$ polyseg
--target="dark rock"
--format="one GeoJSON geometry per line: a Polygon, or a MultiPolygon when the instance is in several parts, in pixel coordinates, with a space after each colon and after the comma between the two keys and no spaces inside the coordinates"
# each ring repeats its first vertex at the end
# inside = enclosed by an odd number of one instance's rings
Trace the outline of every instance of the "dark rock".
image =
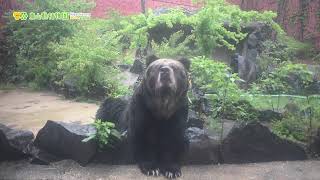
{"type": "MultiPolygon", "coordinates": [[[[256,57],[253,58],[254,55],[249,53],[248,52],[247,57],[245,58],[242,56],[236,53],[233,57],[233,61],[237,61],[238,67],[238,71],[239,77],[247,83],[247,84],[252,82],[256,80],[257,76],[257,67],[255,63],[256,57]]],[[[254,53],[254,50],[247,50],[251,52],[254,53]]]]}
{"type": "Polygon", "coordinates": [[[123,138],[118,144],[113,147],[110,147],[102,151],[97,151],[97,152],[94,157],[93,160],[94,163],[102,163],[115,165],[128,164],[134,164],[133,155],[127,140],[127,138],[123,138]]]}
{"type": "Polygon", "coordinates": [[[258,51],[255,47],[254,49],[249,49],[247,52],[246,57],[247,61],[249,61],[255,63],[257,62],[258,51]]]}
{"type": "Polygon", "coordinates": [[[76,161],[81,165],[86,165],[92,158],[96,152],[97,147],[96,143],[92,140],[87,142],[83,142],[81,141],[90,135],[90,134],[94,134],[96,131],[94,127],[90,125],[83,125],[72,123],[55,122],[50,120],[48,120],[44,127],[39,131],[35,140],[34,144],[41,149],[49,153],[62,158],[67,158],[72,159],[76,161]]]}
{"type": "Polygon", "coordinates": [[[201,119],[196,113],[195,111],[191,110],[189,110],[188,117],[187,127],[196,127],[202,129],[203,129],[204,125],[204,121],[202,120],[201,119]]]}
{"type": "Polygon", "coordinates": [[[266,127],[258,123],[253,122],[248,124],[244,123],[235,125],[228,135],[223,141],[222,148],[222,157],[224,163],[243,163],[262,162],[277,161],[300,160],[304,160],[307,158],[306,153],[303,148],[296,144],[290,141],[286,140],[280,138],[274,134],[266,127]]]}
{"type": "Polygon", "coordinates": [[[189,140],[189,148],[187,153],[186,154],[184,162],[186,164],[212,164],[212,163],[216,164],[220,162],[220,154],[219,147],[220,149],[219,143],[216,139],[211,136],[208,135],[206,131],[195,127],[191,127],[186,130],[186,135],[189,140]]]}
{"type": "Polygon", "coordinates": [[[65,79],[63,85],[62,89],[63,95],[67,98],[73,98],[77,97],[80,93],[77,89],[76,85],[76,81],[78,80],[72,79],[65,79]]]}
{"type": "Polygon", "coordinates": [[[312,138],[309,148],[312,154],[318,157],[320,157],[320,128],[318,128],[317,132],[312,138]]]}
{"type": "Polygon", "coordinates": [[[134,73],[139,74],[143,73],[144,69],[144,63],[140,60],[142,59],[135,59],[135,60],[132,67],[130,68],[130,72],[134,73]]]}
{"type": "Polygon", "coordinates": [[[22,130],[18,130],[12,129],[4,125],[0,124],[0,161],[9,160],[16,160],[24,158],[28,156],[27,149],[27,148],[32,142],[34,138],[34,134],[30,131],[22,130]]]}
{"type": "Polygon", "coordinates": [[[282,114],[279,112],[278,112],[271,110],[263,110],[259,111],[259,118],[258,116],[259,121],[264,122],[271,122],[271,121],[276,119],[277,120],[281,119],[282,118],[282,114]]]}
{"type": "Polygon", "coordinates": [[[27,149],[27,153],[30,154],[30,163],[33,164],[44,165],[48,165],[52,162],[54,162],[62,160],[62,158],[60,158],[43,150],[38,148],[39,147],[34,146],[33,142],[32,144],[29,145],[27,149]]]}
{"type": "Polygon", "coordinates": [[[259,40],[255,34],[253,33],[251,33],[248,37],[247,44],[248,42],[248,47],[251,49],[256,47],[258,45],[259,41],[259,40]]]}
{"type": "Polygon", "coordinates": [[[125,64],[122,64],[118,65],[119,68],[123,70],[126,70],[131,68],[131,65],[125,64]]]}

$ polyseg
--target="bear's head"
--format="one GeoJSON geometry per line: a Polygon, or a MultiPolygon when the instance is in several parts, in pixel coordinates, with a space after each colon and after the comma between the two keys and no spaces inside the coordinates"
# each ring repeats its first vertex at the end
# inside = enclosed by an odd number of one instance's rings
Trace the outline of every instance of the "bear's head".
{"type": "Polygon", "coordinates": [[[189,82],[188,79],[188,70],[190,65],[190,61],[186,58],[182,58],[177,60],[171,59],[158,59],[155,55],[147,56],[146,63],[147,68],[144,81],[145,81],[148,90],[150,94],[157,97],[174,96],[181,96],[185,94],[188,89],[189,82]]]}

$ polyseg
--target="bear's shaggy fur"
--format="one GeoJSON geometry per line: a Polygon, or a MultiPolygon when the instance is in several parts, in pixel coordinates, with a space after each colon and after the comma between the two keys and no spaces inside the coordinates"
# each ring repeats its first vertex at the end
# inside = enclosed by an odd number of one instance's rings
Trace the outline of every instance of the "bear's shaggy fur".
{"type": "Polygon", "coordinates": [[[130,102],[125,112],[124,117],[128,123],[128,137],[134,153],[134,157],[143,173],[147,175],[159,175],[160,172],[169,178],[173,178],[181,176],[180,164],[187,145],[187,141],[184,135],[188,114],[188,101],[186,96],[188,88],[188,75],[187,71],[191,63],[186,59],[175,60],[171,59],[159,59],[154,56],[147,57],[147,68],[144,77],[142,81],[135,91],[130,102]]]}

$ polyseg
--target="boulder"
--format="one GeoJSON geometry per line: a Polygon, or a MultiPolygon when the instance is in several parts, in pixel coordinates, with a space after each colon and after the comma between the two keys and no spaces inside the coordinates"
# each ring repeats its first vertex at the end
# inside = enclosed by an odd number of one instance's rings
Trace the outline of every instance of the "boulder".
{"type": "Polygon", "coordinates": [[[318,128],[317,132],[312,138],[309,148],[312,154],[318,157],[320,157],[320,128],[318,128]]]}
{"type": "Polygon", "coordinates": [[[144,69],[144,64],[141,59],[135,59],[133,64],[131,68],[130,67],[130,72],[137,74],[139,74],[143,73],[144,69]]]}
{"type": "Polygon", "coordinates": [[[28,161],[32,164],[43,165],[48,165],[52,162],[54,162],[58,161],[63,160],[63,159],[47,152],[42,149],[40,149],[33,144],[35,143],[33,143],[29,145],[27,149],[27,154],[29,154],[31,156],[29,160],[31,161],[28,161]]]}
{"type": "Polygon", "coordinates": [[[259,121],[264,122],[270,122],[275,119],[278,120],[282,118],[282,114],[279,112],[278,112],[271,110],[261,110],[261,112],[260,110],[258,114],[260,115],[258,117],[259,121]]]}
{"type": "Polygon", "coordinates": [[[188,114],[188,118],[187,127],[196,127],[202,129],[203,129],[204,125],[204,121],[202,120],[201,119],[196,113],[195,111],[191,110],[189,110],[188,114]]]}
{"type": "Polygon", "coordinates": [[[31,131],[21,130],[12,129],[4,125],[0,124],[0,161],[9,160],[16,160],[24,158],[28,156],[27,150],[28,146],[33,142],[34,136],[32,132],[31,131]]]}
{"type": "Polygon", "coordinates": [[[116,145],[113,147],[109,147],[103,150],[98,150],[93,159],[94,164],[95,163],[100,163],[116,165],[121,165],[134,164],[133,155],[129,145],[126,137],[123,137],[121,141],[116,145]]]}
{"type": "Polygon", "coordinates": [[[81,141],[90,135],[90,134],[94,134],[96,131],[94,127],[90,125],[82,125],[74,123],[69,123],[57,122],[48,120],[44,127],[39,131],[35,140],[34,143],[37,147],[47,152],[59,157],[72,159],[76,161],[81,165],[86,165],[92,158],[96,152],[97,146],[95,141],[91,140],[87,142],[83,142],[81,141]]]}
{"type": "Polygon", "coordinates": [[[247,41],[249,50],[250,49],[256,48],[257,44],[258,46],[259,41],[258,37],[253,33],[252,33],[248,35],[248,40],[247,41]]]}
{"type": "Polygon", "coordinates": [[[249,123],[239,123],[235,125],[227,136],[222,143],[222,158],[224,163],[245,163],[262,162],[277,161],[300,160],[305,160],[307,157],[306,153],[302,147],[297,144],[290,141],[286,140],[280,138],[274,134],[266,127],[256,122],[249,123]]]}
{"type": "MultiPolygon", "coordinates": [[[[219,141],[214,137],[209,135],[206,131],[196,127],[191,127],[186,130],[186,136],[189,141],[189,148],[183,161],[184,164],[206,164],[219,163],[220,158],[219,147],[219,141]]],[[[127,141],[127,138],[123,138],[121,142],[117,146],[108,148],[102,151],[98,151],[95,155],[93,161],[95,163],[101,163],[117,165],[122,164],[134,164],[133,155],[129,145],[127,141]]]]}
{"type": "Polygon", "coordinates": [[[220,153],[219,148],[220,148],[218,140],[208,134],[206,131],[196,127],[191,127],[186,130],[186,137],[188,138],[189,142],[189,148],[187,153],[186,154],[184,161],[185,164],[216,164],[220,162],[220,153]]]}

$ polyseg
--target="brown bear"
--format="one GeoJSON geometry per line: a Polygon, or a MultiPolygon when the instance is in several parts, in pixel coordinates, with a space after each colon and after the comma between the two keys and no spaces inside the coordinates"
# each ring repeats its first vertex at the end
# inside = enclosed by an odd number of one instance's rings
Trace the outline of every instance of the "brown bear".
{"type": "Polygon", "coordinates": [[[153,55],[148,57],[146,62],[147,68],[141,82],[135,91],[124,113],[124,118],[128,124],[128,137],[129,143],[133,151],[134,158],[142,172],[147,175],[157,176],[161,173],[168,178],[176,178],[181,176],[181,162],[183,155],[187,150],[188,142],[184,135],[188,114],[188,105],[187,94],[189,82],[188,79],[188,70],[190,65],[190,61],[184,58],[178,60],[170,59],[160,59],[153,55]]]}

